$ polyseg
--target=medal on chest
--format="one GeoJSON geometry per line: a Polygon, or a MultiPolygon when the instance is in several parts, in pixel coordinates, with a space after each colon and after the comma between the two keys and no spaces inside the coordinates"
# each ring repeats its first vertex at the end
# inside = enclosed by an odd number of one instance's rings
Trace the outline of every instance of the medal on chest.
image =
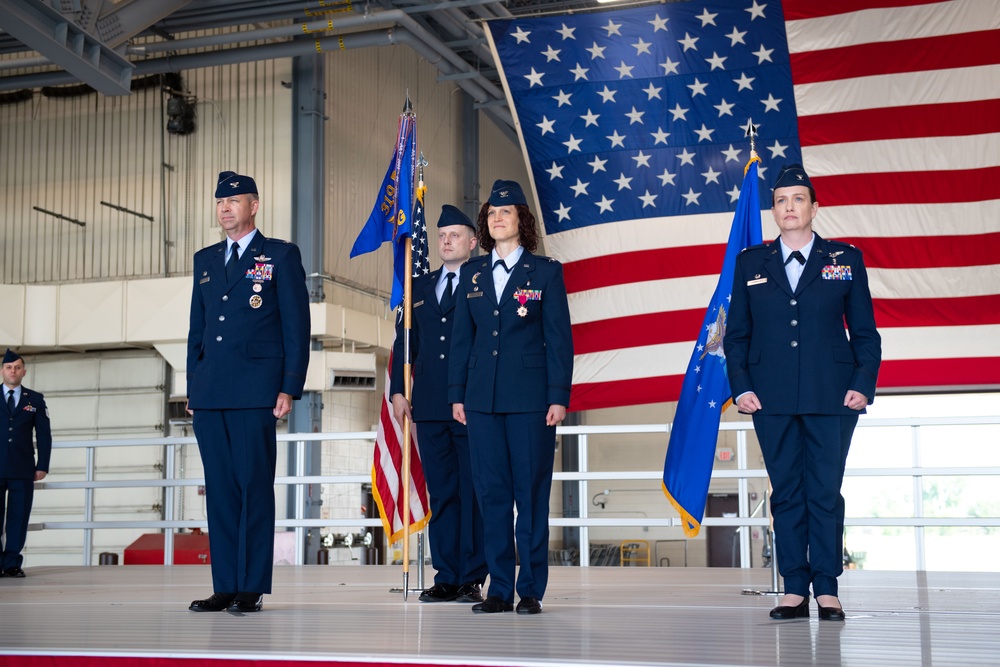
{"type": "Polygon", "coordinates": [[[516,312],[522,318],[527,316],[528,312],[526,305],[527,301],[540,301],[542,294],[541,290],[517,289],[513,295],[520,305],[516,312]]]}

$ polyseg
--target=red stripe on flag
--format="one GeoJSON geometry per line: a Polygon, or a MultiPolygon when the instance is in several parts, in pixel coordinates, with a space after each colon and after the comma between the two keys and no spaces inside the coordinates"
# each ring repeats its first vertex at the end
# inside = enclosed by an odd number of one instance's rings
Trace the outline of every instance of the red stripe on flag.
{"type": "Polygon", "coordinates": [[[973,235],[933,235],[933,244],[928,242],[929,237],[860,237],[848,238],[838,237],[838,240],[856,245],[864,254],[865,265],[869,268],[904,269],[987,266],[1000,262],[1000,232],[973,235]]]}
{"type": "Polygon", "coordinates": [[[1000,295],[978,296],[929,299],[874,299],[873,302],[877,325],[881,329],[896,327],[955,326],[966,326],[1000,324],[1000,295]]]}
{"type": "Polygon", "coordinates": [[[943,35],[913,39],[871,43],[844,47],[790,54],[793,77],[796,85],[879,75],[928,71],[990,65],[1000,63],[1000,49],[995,48],[1000,41],[1000,29],[950,35],[943,35]]]}
{"type": "MultiPolygon", "coordinates": [[[[392,359],[391,353],[386,371],[385,382],[373,456],[372,478],[374,495],[387,536],[391,544],[402,535],[404,508],[402,504],[404,496],[402,443],[396,433],[397,425],[392,414],[388,395],[389,375],[392,359]],[[383,453],[387,453],[397,483],[391,483],[383,459],[383,453]]],[[[410,450],[410,523],[412,532],[420,531],[429,519],[429,504],[425,479],[415,434],[411,429],[410,450]]]]}
{"type": "Polygon", "coordinates": [[[867,173],[812,177],[814,188],[821,196],[820,205],[874,205],[947,203],[981,201],[1000,199],[1000,166],[964,170],[867,173]]]}
{"type": "Polygon", "coordinates": [[[564,278],[569,293],[578,292],[617,285],[657,280],[716,274],[721,271],[726,245],[722,243],[700,246],[664,248],[597,256],[563,264],[564,278]]]}
{"type": "MultiPolygon", "coordinates": [[[[929,378],[933,379],[934,386],[957,390],[994,389],[1000,385],[1000,357],[971,358],[895,360],[881,362],[878,384],[879,390],[915,388],[927,391],[929,378]]],[[[683,374],[598,383],[573,384],[570,411],[577,411],[674,401],[678,400],[683,382],[683,374]]]]}
{"type": "Polygon", "coordinates": [[[834,16],[864,10],[914,6],[943,3],[951,0],[838,0],[834,2],[817,2],[817,0],[783,0],[782,5],[785,20],[787,21],[834,16]]]}
{"type": "Polygon", "coordinates": [[[898,388],[916,388],[923,392],[936,388],[965,389],[989,388],[994,389],[1000,386],[1000,357],[977,357],[972,358],[895,360],[883,361],[879,370],[878,385],[879,389],[898,388]],[[929,387],[929,381],[933,383],[933,387],[929,387]]]}
{"type": "MultiPolygon", "coordinates": [[[[646,281],[718,275],[725,250],[725,243],[685,248],[666,248],[601,256],[564,264],[564,275],[568,293],[573,293],[646,281]]],[[[934,244],[927,243],[928,237],[836,237],[836,240],[854,244],[863,251],[867,268],[906,269],[985,266],[995,264],[1000,256],[1000,232],[986,234],[933,236],[934,244]]]]}
{"type": "Polygon", "coordinates": [[[683,381],[683,375],[672,375],[606,382],[577,384],[573,384],[569,411],[578,411],[662,402],[678,401],[683,381]]]}
{"type": "Polygon", "coordinates": [[[705,309],[688,310],[659,312],[577,324],[572,327],[574,351],[576,355],[619,349],[696,340],[705,315],[705,309]]]}
{"type": "Polygon", "coordinates": [[[871,109],[799,117],[799,138],[802,146],[811,146],[840,143],[930,137],[967,136],[1000,132],[1000,99],[978,101],[921,105],[871,109]]]}
{"type": "MultiPolygon", "coordinates": [[[[574,351],[577,355],[603,352],[611,350],[694,341],[704,318],[704,309],[668,311],[582,323],[573,326],[574,351]]],[[[877,325],[881,329],[896,327],[963,326],[1000,324],[1000,295],[915,299],[873,299],[877,325]]]]}

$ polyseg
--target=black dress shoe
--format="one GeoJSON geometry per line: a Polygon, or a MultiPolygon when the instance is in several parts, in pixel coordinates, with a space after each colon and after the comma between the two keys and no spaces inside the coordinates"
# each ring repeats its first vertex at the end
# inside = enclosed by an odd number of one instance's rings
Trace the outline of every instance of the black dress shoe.
{"type": "Polygon", "coordinates": [[[789,620],[799,618],[809,618],[810,614],[809,609],[809,598],[805,597],[799,605],[793,606],[777,606],[770,611],[770,618],[777,620],[789,620]]]}
{"type": "Polygon", "coordinates": [[[478,603],[483,602],[483,598],[480,584],[475,582],[471,582],[462,585],[457,592],[455,600],[461,603],[478,603]]]}
{"type": "Polygon", "coordinates": [[[844,610],[840,607],[826,607],[818,605],[819,616],[820,620],[835,621],[845,621],[846,618],[844,610]]]}
{"type": "Polygon", "coordinates": [[[228,611],[232,612],[249,613],[259,612],[262,608],[263,595],[254,593],[239,593],[235,598],[228,606],[228,611]]]}
{"type": "Polygon", "coordinates": [[[211,597],[206,599],[193,601],[189,606],[189,610],[197,612],[216,612],[225,610],[235,598],[235,594],[229,593],[214,593],[211,597]]]}
{"type": "Polygon", "coordinates": [[[496,596],[487,596],[483,602],[473,605],[472,609],[473,613],[499,613],[513,611],[513,603],[507,602],[496,596]]]}
{"type": "Polygon", "coordinates": [[[530,597],[524,597],[517,603],[516,612],[519,614],[538,614],[542,612],[542,606],[541,602],[538,598],[530,597]]]}
{"type": "Polygon", "coordinates": [[[451,584],[436,584],[432,587],[424,590],[419,597],[419,601],[424,602],[447,602],[455,600],[458,596],[459,590],[458,586],[451,584]]]}
{"type": "Polygon", "coordinates": [[[14,578],[25,578],[26,574],[20,567],[12,567],[4,570],[3,572],[4,576],[14,578]]]}

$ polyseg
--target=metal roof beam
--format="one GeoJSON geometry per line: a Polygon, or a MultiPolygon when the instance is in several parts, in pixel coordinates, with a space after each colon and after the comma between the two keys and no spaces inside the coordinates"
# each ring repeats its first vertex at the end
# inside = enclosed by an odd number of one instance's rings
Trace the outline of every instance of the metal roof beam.
{"type": "Polygon", "coordinates": [[[0,23],[9,34],[38,52],[82,81],[102,93],[117,96],[130,94],[130,82],[133,65],[127,60],[64,16],[47,5],[29,0],[9,0],[0,4],[0,23]]]}
{"type": "Polygon", "coordinates": [[[126,42],[157,22],[169,16],[189,4],[192,0],[157,0],[157,2],[140,2],[135,0],[118,4],[113,10],[102,14],[96,19],[94,32],[109,46],[116,47],[126,42]]]}

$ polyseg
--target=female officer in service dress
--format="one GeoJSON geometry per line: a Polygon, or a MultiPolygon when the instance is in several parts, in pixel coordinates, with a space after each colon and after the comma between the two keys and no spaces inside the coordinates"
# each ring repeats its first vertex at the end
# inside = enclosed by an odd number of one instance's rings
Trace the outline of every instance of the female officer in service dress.
{"type": "Polygon", "coordinates": [[[809,586],[815,596],[821,620],[844,621],[845,615],[838,597],[838,577],[842,572],[845,503],[840,491],[851,440],[859,416],[873,400],[881,357],[881,339],[876,327],[867,275],[861,252],[850,244],[822,238],[812,228],[819,207],[811,181],[800,164],[784,166],[774,185],[772,214],[781,234],[775,241],[745,249],[737,259],[724,349],[732,394],[740,412],[751,414],[773,490],[770,500],[774,522],[777,562],[787,594],[769,615],[778,620],[809,617],[809,586]]]}
{"type": "Polygon", "coordinates": [[[556,425],[564,419],[569,402],[573,361],[571,325],[561,263],[533,254],[538,240],[535,221],[519,183],[499,179],[479,214],[477,234],[481,247],[490,254],[472,259],[462,267],[457,297],[449,378],[449,396],[455,418],[468,426],[475,486],[486,528],[484,545],[490,577],[487,599],[472,608],[477,614],[512,611],[515,589],[520,598],[517,613],[540,614],[548,575],[548,513],[554,461],[556,425]],[[520,571],[514,579],[519,554],[520,571]]]}

